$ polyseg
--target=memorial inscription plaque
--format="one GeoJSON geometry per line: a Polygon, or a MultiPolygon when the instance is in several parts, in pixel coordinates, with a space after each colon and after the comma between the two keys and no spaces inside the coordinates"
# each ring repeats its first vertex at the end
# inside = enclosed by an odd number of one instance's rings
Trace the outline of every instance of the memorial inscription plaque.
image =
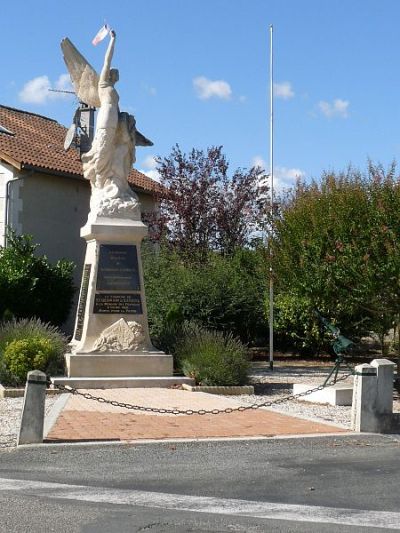
{"type": "Polygon", "coordinates": [[[140,291],[140,283],[137,250],[136,245],[119,245],[101,244],[100,248],[96,289],[98,291],[140,291]]]}
{"type": "Polygon", "coordinates": [[[83,271],[81,289],[78,306],[77,313],[76,331],[74,336],[76,340],[81,340],[82,336],[86,305],[88,290],[89,281],[91,269],[91,264],[85,264],[83,271]]]}
{"type": "Polygon", "coordinates": [[[95,297],[93,313],[97,314],[142,314],[142,303],[140,294],[114,293],[96,293],[95,297]]]}

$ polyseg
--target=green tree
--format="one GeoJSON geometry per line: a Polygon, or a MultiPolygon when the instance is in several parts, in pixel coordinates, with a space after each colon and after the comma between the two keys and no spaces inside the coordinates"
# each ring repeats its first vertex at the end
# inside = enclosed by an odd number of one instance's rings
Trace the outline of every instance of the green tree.
{"type": "Polygon", "coordinates": [[[72,273],[74,268],[73,262],[62,259],[52,266],[45,256],[40,256],[36,253],[38,245],[33,243],[31,236],[25,235],[18,236],[14,233],[10,232],[7,239],[7,247],[0,247],[0,318],[6,314],[19,318],[37,317],[46,322],[50,322],[55,325],[61,325],[67,318],[71,307],[74,290],[72,273]]]}
{"type": "Polygon", "coordinates": [[[181,255],[165,245],[158,253],[147,250],[143,255],[145,286],[151,332],[155,340],[163,338],[167,329],[168,333],[176,322],[181,323],[185,320],[195,320],[205,328],[231,332],[245,342],[251,342],[265,334],[265,326],[263,305],[266,280],[265,273],[265,264],[262,250],[240,249],[232,256],[224,256],[215,252],[209,252],[206,259],[202,264],[196,263],[191,264],[184,260],[181,255]]]}
{"type": "Polygon", "coordinates": [[[340,174],[326,173],[319,182],[299,183],[295,189],[283,199],[276,221],[271,244],[273,248],[273,264],[278,292],[293,294],[305,299],[339,324],[342,331],[352,337],[372,331],[378,334],[382,342],[385,334],[397,324],[400,306],[400,184],[393,165],[386,172],[382,167],[370,164],[366,176],[352,169],[340,174]]]}

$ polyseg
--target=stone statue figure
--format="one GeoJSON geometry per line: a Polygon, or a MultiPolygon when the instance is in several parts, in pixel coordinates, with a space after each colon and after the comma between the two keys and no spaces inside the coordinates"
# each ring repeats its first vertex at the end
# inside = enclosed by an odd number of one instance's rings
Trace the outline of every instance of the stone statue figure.
{"type": "Polygon", "coordinates": [[[100,76],[96,72],[75,47],[68,38],[62,40],[61,46],[66,64],[77,96],[83,102],[92,107],[99,108],[93,142],[90,151],[82,155],[82,162],[84,177],[90,181],[92,189],[90,207],[89,221],[94,221],[99,217],[112,217],[140,219],[140,206],[137,196],[128,184],[127,178],[135,160],[135,146],[152,146],[152,143],[137,130],[134,116],[119,110],[119,96],[114,86],[119,78],[118,70],[110,67],[114,51],[116,36],[115,31],[110,31],[110,40],[105,56],[104,63],[100,76]]]}

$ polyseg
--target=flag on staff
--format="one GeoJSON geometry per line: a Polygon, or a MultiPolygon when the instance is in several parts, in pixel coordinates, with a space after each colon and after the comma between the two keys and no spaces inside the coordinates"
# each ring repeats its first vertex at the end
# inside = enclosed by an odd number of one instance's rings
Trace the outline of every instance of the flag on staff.
{"type": "Polygon", "coordinates": [[[104,39],[109,32],[110,30],[109,26],[106,23],[99,31],[96,35],[92,41],[92,44],[95,46],[104,39]]]}

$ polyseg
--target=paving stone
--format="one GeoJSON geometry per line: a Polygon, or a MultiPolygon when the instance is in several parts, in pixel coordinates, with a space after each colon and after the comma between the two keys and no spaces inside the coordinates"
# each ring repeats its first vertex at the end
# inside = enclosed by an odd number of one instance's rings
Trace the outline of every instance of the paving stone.
{"type": "MultiPolygon", "coordinates": [[[[132,411],[128,409],[94,401],[78,396],[71,396],[47,437],[47,442],[102,440],[124,440],[178,438],[247,437],[331,433],[346,431],[336,426],[309,421],[263,409],[211,415],[174,415],[132,411]]],[[[221,409],[238,407],[241,403],[231,399],[204,393],[191,394],[185,391],[169,389],[115,389],[111,390],[90,390],[91,394],[112,400],[157,408],[174,409],[221,409]]]]}

